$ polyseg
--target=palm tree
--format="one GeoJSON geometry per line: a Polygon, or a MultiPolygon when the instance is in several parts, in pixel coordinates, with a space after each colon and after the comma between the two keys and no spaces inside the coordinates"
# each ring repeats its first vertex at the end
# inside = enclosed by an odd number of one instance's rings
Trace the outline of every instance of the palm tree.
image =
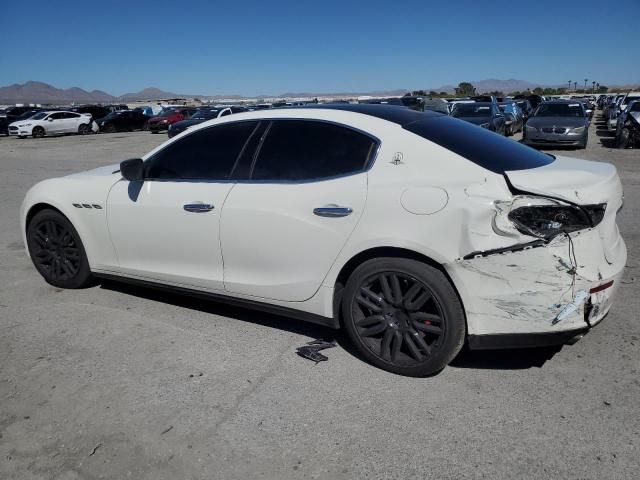
{"type": "Polygon", "coordinates": [[[600,86],[599,82],[596,82],[596,91],[599,91],[600,86]]]}
{"type": "Polygon", "coordinates": [[[574,83],[574,91],[577,90],[577,83],[576,81],[572,82],[574,83]]]}
{"type": "Polygon", "coordinates": [[[595,93],[595,83],[597,82],[593,81],[592,82],[592,93],[595,93]]]}
{"type": "Polygon", "coordinates": [[[586,93],[586,88],[588,87],[586,87],[588,79],[586,77],[584,80],[584,89],[586,93]]]}
{"type": "Polygon", "coordinates": [[[570,79],[568,82],[568,89],[570,92],[571,88],[571,84],[572,82],[570,79]]]}

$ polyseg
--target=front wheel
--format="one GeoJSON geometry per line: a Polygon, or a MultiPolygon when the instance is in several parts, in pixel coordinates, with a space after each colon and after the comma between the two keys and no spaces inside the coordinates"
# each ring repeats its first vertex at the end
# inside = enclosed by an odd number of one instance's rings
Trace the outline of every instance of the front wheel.
{"type": "Polygon", "coordinates": [[[78,134],[81,135],[85,135],[87,134],[89,130],[89,126],[86,124],[80,124],[78,128],[78,134]]]}
{"type": "Polygon", "coordinates": [[[48,208],[37,213],[29,223],[27,229],[27,243],[32,262],[47,283],[60,288],[81,288],[91,285],[92,277],[84,247],[77,232],[69,220],[59,212],[48,208]]]}
{"type": "Polygon", "coordinates": [[[45,132],[44,128],[40,126],[37,126],[33,128],[32,133],[33,138],[41,138],[45,136],[45,132]]]}
{"type": "Polygon", "coordinates": [[[357,351],[370,363],[385,370],[398,374],[418,377],[431,375],[439,372],[455,357],[462,347],[466,329],[463,309],[455,291],[446,276],[436,268],[414,260],[398,258],[380,258],[367,261],[358,267],[348,280],[342,300],[342,311],[344,327],[357,351]]]}

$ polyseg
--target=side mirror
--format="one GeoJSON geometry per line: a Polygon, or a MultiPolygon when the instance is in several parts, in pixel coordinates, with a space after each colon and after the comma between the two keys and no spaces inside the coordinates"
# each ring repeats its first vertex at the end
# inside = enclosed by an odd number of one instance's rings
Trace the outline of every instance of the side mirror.
{"type": "Polygon", "coordinates": [[[143,163],[142,159],[137,158],[133,159],[125,160],[120,163],[120,171],[123,178],[129,181],[140,181],[144,180],[143,163]]]}
{"type": "Polygon", "coordinates": [[[49,117],[47,120],[50,122],[54,121],[53,120],[53,118],[49,117]]]}

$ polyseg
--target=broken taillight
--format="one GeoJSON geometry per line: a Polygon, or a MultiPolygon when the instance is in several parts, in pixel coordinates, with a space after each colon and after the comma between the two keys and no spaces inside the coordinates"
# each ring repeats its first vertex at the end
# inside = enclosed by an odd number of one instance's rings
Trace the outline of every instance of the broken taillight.
{"type": "Polygon", "coordinates": [[[560,234],[573,232],[594,227],[602,221],[606,208],[606,204],[580,206],[571,204],[558,200],[544,197],[526,196],[517,196],[510,202],[501,202],[495,205],[498,211],[496,217],[495,226],[506,233],[514,233],[513,228],[520,233],[549,240],[560,234]]]}

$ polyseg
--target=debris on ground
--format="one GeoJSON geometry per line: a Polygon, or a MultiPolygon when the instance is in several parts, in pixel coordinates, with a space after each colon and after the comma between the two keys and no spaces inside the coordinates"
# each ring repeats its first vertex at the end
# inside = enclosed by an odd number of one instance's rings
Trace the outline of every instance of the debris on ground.
{"type": "Polygon", "coordinates": [[[88,456],[93,456],[96,452],[102,445],[102,443],[100,443],[96,445],[89,454],[88,456]]]}
{"type": "Polygon", "coordinates": [[[167,433],[173,429],[173,426],[171,425],[163,431],[162,430],[161,435],[163,435],[167,433]]]}
{"type": "Polygon", "coordinates": [[[335,340],[327,341],[318,339],[307,343],[305,346],[299,347],[296,350],[297,354],[302,357],[314,361],[316,364],[322,361],[327,361],[328,357],[318,352],[324,349],[335,347],[337,344],[335,340]]]}

